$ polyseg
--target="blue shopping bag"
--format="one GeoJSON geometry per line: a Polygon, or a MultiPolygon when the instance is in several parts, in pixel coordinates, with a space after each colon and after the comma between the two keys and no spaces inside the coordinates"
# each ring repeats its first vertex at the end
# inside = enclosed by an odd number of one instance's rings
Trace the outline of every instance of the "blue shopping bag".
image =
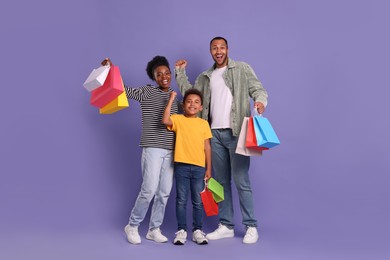
{"type": "Polygon", "coordinates": [[[271,148],[275,146],[280,144],[280,142],[269,120],[261,115],[257,115],[253,117],[254,125],[255,132],[258,146],[262,147],[271,148]]]}

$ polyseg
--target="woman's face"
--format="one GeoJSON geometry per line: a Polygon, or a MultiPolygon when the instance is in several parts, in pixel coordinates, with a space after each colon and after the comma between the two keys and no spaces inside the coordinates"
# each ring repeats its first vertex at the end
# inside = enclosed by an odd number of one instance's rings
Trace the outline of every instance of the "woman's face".
{"type": "Polygon", "coordinates": [[[162,65],[155,68],[154,73],[155,83],[156,81],[157,85],[164,89],[168,89],[170,87],[171,79],[171,74],[170,70],[167,66],[163,65],[162,65]]]}

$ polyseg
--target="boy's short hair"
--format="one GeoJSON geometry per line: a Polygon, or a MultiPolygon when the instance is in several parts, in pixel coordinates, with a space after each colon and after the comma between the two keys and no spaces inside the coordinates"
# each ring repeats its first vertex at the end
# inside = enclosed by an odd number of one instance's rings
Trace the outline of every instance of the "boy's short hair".
{"type": "Polygon", "coordinates": [[[192,88],[186,91],[184,96],[183,99],[183,103],[184,103],[189,95],[194,94],[199,96],[201,101],[201,106],[203,103],[203,96],[201,92],[198,89],[192,88]]]}

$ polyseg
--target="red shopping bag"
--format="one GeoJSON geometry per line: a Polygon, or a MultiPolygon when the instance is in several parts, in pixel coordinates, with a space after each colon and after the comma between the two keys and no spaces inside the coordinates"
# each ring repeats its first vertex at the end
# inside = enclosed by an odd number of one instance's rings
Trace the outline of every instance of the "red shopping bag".
{"type": "Polygon", "coordinates": [[[254,148],[250,148],[246,146],[246,140],[249,117],[244,117],[240,133],[237,144],[236,151],[234,151],[238,154],[240,154],[246,156],[261,156],[263,150],[256,147],[254,148]]]}
{"type": "Polygon", "coordinates": [[[259,147],[257,141],[255,132],[254,125],[253,117],[251,115],[248,120],[247,130],[246,137],[246,147],[249,148],[259,150],[269,150],[269,148],[261,147],[259,147]]]}
{"type": "Polygon", "coordinates": [[[207,185],[205,185],[205,187],[203,191],[201,192],[200,193],[204,210],[206,214],[206,216],[209,216],[218,215],[218,205],[215,201],[212,193],[207,187],[207,185]]]}
{"type": "Polygon", "coordinates": [[[121,94],[123,93],[123,85],[120,73],[119,67],[112,65],[105,81],[103,85],[103,86],[100,87],[92,91],[91,94],[90,103],[95,106],[99,108],[102,108],[108,104],[116,98],[121,94]]]}

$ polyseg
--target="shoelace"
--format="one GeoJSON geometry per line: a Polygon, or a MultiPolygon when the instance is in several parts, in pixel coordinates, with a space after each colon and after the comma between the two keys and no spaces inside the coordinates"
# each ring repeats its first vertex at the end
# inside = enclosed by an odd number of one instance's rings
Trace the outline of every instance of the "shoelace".
{"type": "Polygon", "coordinates": [[[255,229],[253,228],[248,228],[247,232],[247,236],[248,235],[254,236],[255,234],[255,229]]]}
{"type": "Polygon", "coordinates": [[[185,232],[186,231],[180,230],[176,232],[175,235],[179,235],[184,236],[185,232]]]}
{"type": "Polygon", "coordinates": [[[195,236],[200,235],[203,237],[205,236],[205,233],[200,230],[196,230],[198,231],[195,231],[195,236]]]}

